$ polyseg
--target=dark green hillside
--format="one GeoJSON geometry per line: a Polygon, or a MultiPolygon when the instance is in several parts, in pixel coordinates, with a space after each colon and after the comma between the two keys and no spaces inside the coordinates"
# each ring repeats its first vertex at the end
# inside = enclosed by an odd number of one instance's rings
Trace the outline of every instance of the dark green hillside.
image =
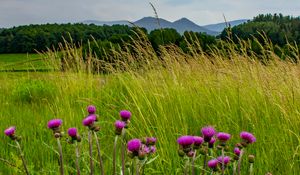
{"type": "MultiPolygon", "coordinates": [[[[284,16],[281,14],[267,14],[265,15],[259,15],[255,17],[252,21],[233,27],[230,31],[233,37],[234,41],[238,40],[237,38],[243,39],[247,39],[255,37],[261,40],[260,33],[264,32],[267,36],[272,42],[274,44],[280,46],[284,46],[287,42],[287,41],[292,43],[295,42],[300,43],[300,17],[284,16]]],[[[222,39],[226,39],[227,35],[228,29],[227,29],[222,32],[221,37],[222,39]]]]}

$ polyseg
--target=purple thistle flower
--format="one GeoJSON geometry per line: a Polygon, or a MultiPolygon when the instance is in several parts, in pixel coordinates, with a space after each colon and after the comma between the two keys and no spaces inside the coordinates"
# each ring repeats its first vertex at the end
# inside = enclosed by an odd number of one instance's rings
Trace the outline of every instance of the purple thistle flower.
{"type": "Polygon", "coordinates": [[[193,157],[195,153],[192,149],[191,152],[190,150],[187,154],[188,157],[193,157]]]}
{"type": "Polygon", "coordinates": [[[89,105],[87,108],[88,113],[91,114],[95,114],[96,110],[96,107],[92,105],[89,105]]]}
{"type": "Polygon", "coordinates": [[[147,153],[148,155],[150,152],[150,148],[148,146],[144,146],[143,148],[143,152],[147,153]]]}
{"type": "Polygon", "coordinates": [[[142,145],[141,140],[137,139],[133,139],[129,141],[128,141],[127,145],[127,149],[132,152],[136,152],[139,151],[139,150],[142,145]]]}
{"type": "Polygon", "coordinates": [[[122,110],[121,112],[120,110],[120,116],[124,122],[125,121],[126,121],[130,119],[131,117],[131,112],[126,110],[122,110]]]}
{"type": "Polygon", "coordinates": [[[146,145],[155,145],[155,144],[157,140],[155,137],[147,137],[146,140],[146,145]]]}
{"type": "Polygon", "coordinates": [[[75,128],[69,128],[68,131],[68,135],[73,138],[76,137],[77,137],[77,129],[75,128]]]}
{"type": "Polygon", "coordinates": [[[182,136],[177,139],[178,144],[184,147],[192,145],[194,142],[194,137],[192,136],[186,135],[188,136],[182,136]]]}
{"type": "Polygon", "coordinates": [[[156,152],[156,147],[154,146],[150,146],[150,153],[152,153],[152,154],[156,152]]]}
{"type": "Polygon", "coordinates": [[[62,120],[60,119],[53,119],[49,121],[48,124],[48,128],[50,129],[54,129],[60,127],[62,123],[62,120]]]}
{"type": "Polygon", "coordinates": [[[119,130],[121,130],[125,127],[126,123],[122,121],[118,120],[115,122],[115,128],[119,130]]]}
{"type": "Polygon", "coordinates": [[[213,148],[214,146],[214,144],[216,140],[213,136],[210,141],[208,143],[209,148],[213,148]]]}
{"type": "Polygon", "coordinates": [[[96,119],[94,115],[89,115],[91,116],[88,116],[84,119],[82,123],[83,123],[84,126],[91,126],[93,124],[95,124],[93,123],[97,120],[96,119]]]}
{"type": "Polygon", "coordinates": [[[241,150],[237,147],[235,147],[234,150],[235,155],[239,156],[241,152],[241,150]]]}
{"type": "Polygon", "coordinates": [[[249,144],[256,142],[256,139],[253,134],[245,131],[241,132],[240,135],[241,139],[242,139],[248,143],[249,144]]]}
{"type": "Polygon", "coordinates": [[[221,156],[220,156],[216,159],[220,162],[219,163],[225,162],[224,163],[226,166],[230,161],[231,160],[229,156],[225,156],[224,158],[221,156]]]}
{"type": "Polygon", "coordinates": [[[209,167],[213,169],[215,169],[216,168],[218,164],[218,160],[216,159],[211,159],[213,160],[209,160],[207,164],[208,166],[209,167]]]}
{"type": "Polygon", "coordinates": [[[97,115],[95,114],[92,114],[88,115],[88,117],[92,117],[96,122],[97,120],[97,115]]]}
{"type": "Polygon", "coordinates": [[[122,121],[118,120],[115,122],[115,134],[117,135],[121,135],[124,127],[126,127],[126,123],[122,121]]]}
{"type": "Polygon", "coordinates": [[[206,126],[205,128],[204,126],[201,130],[203,136],[205,141],[208,142],[209,142],[211,138],[215,135],[216,131],[215,130],[212,126],[206,126]]]}
{"type": "Polygon", "coordinates": [[[9,136],[13,136],[15,133],[16,127],[14,126],[12,126],[8,128],[4,131],[5,135],[9,136]]]}
{"type": "Polygon", "coordinates": [[[216,137],[220,140],[220,141],[225,142],[230,139],[231,135],[227,133],[221,132],[219,132],[216,137]]]}
{"type": "Polygon", "coordinates": [[[203,138],[198,136],[194,136],[194,145],[199,146],[204,142],[204,139],[203,138]]]}

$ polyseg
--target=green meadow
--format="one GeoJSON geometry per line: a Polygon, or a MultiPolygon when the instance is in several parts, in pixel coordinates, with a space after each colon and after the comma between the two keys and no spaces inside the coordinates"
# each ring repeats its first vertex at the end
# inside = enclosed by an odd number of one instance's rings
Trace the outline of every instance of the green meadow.
{"type": "Polygon", "coordinates": [[[43,60],[42,56],[38,54],[0,54],[0,71],[32,71],[49,69],[49,67],[47,67],[47,65],[43,60]]]}
{"type": "MultiPolygon", "coordinates": [[[[0,130],[4,131],[9,126],[16,126],[16,133],[22,137],[21,143],[29,169],[32,174],[59,174],[58,155],[56,151],[56,143],[51,131],[47,127],[48,120],[60,117],[63,121],[62,129],[66,132],[69,127],[77,127],[82,137],[82,141],[79,145],[81,154],[80,165],[83,174],[89,174],[89,160],[87,144],[87,129],[82,126],[82,120],[87,115],[86,108],[89,104],[94,104],[100,117],[99,122],[101,129],[98,134],[102,150],[106,174],[111,174],[112,164],[112,148],[114,140],[114,123],[119,117],[119,110],[128,109],[133,114],[128,131],[128,139],[149,136],[157,137],[157,158],[145,167],[145,174],[182,174],[183,163],[177,152],[178,146],[176,139],[182,135],[201,135],[200,129],[204,126],[209,125],[214,126],[216,130],[231,133],[232,137],[229,142],[231,153],[235,144],[240,141],[239,134],[242,130],[251,132],[257,137],[257,142],[247,148],[248,152],[255,155],[254,174],[262,175],[270,172],[274,175],[286,175],[299,174],[300,168],[300,64],[290,61],[282,61],[276,55],[266,51],[269,61],[263,62],[259,60],[255,56],[237,52],[229,48],[227,55],[221,50],[216,50],[210,55],[197,51],[187,54],[174,47],[161,48],[161,60],[156,57],[152,48],[144,43],[140,43],[135,47],[137,55],[127,52],[116,54],[115,58],[122,58],[118,64],[106,64],[106,68],[110,68],[110,73],[90,73],[79,69],[62,72],[0,72],[0,130]]],[[[0,134],[0,174],[22,174],[22,163],[18,153],[13,144],[7,136],[0,134]]],[[[44,57],[48,59],[56,59],[53,52],[46,55],[0,55],[1,68],[7,69],[23,69],[43,68],[49,64],[37,59],[44,57]]],[[[67,143],[66,136],[62,139],[66,174],[75,174],[73,146],[67,143]]],[[[65,59],[83,57],[75,50],[69,49],[65,55],[65,59]]],[[[199,173],[201,169],[201,158],[195,162],[199,173]]],[[[248,165],[245,159],[242,169],[248,173],[248,165]]],[[[81,62],[77,66],[89,67],[81,62]]],[[[100,172],[96,162],[96,175],[100,172]]],[[[117,168],[120,173],[120,162],[117,168]]],[[[96,148],[94,154],[97,155],[96,148]]]]}

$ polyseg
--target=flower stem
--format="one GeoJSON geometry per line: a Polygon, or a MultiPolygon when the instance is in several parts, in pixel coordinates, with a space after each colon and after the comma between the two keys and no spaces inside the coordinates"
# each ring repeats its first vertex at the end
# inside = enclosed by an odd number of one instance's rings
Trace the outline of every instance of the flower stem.
{"type": "Polygon", "coordinates": [[[136,158],[136,175],[139,175],[139,160],[140,159],[136,158]]]}
{"type": "Polygon", "coordinates": [[[118,135],[116,135],[114,143],[113,154],[113,173],[111,174],[115,175],[116,173],[116,151],[117,147],[118,135]]]}
{"type": "Polygon", "coordinates": [[[245,150],[241,149],[238,161],[238,175],[241,175],[241,168],[242,158],[244,151],[245,150]]]}
{"type": "Polygon", "coordinates": [[[125,150],[126,145],[125,142],[126,144],[125,137],[126,133],[126,129],[124,128],[122,131],[122,141],[121,152],[122,166],[122,175],[125,175],[125,153],[126,155],[125,150]]]}
{"type": "Polygon", "coordinates": [[[185,164],[184,171],[184,175],[188,175],[189,161],[189,160],[188,158],[185,164]]]}
{"type": "Polygon", "coordinates": [[[99,163],[101,171],[101,175],[104,175],[104,170],[102,158],[101,153],[99,141],[98,137],[96,132],[94,132],[94,135],[96,140],[98,155],[99,159],[99,163]]]}
{"type": "Polygon", "coordinates": [[[57,138],[58,149],[59,153],[60,167],[60,174],[63,175],[64,175],[63,160],[62,147],[60,142],[60,138],[57,138]]]}
{"type": "Polygon", "coordinates": [[[222,165],[221,163],[222,167],[222,171],[221,169],[222,175],[224,175],[225,171],[225,167],[224,158],[224,147],[222,147],[222,163],[221,161],[222,165]]]}
{"type": "Polygon", "coordinates": [[[80,175],[80,171],[79,160],[79,150],[77,142],[75,144],[76,161],[75,164],[76,162],[77,175],[80,175]]]}
{"type": "Polygon", "coordinates": [[[25,159],[20,145],[18,141],[16,139],[15,141],[20,154],[20,156],[22,160],[25,171],[27,175],[29,175],[29,173],[26,162],[25,163],[25,159]]]}
{"type": "Polygon", "coordinates": [[[194,152],[194,154],[192,160],[192,175],[195,175],[195,159],[197,151],[196,149],[194,152]]]}
{"type": "Polygon", "coordinates": [[[253,173],[253,163],[250,163],[250,166],[249,175],[252,175],[253,173]]]}
{"type": "Polygon", "coordinates": [[[236,171],[236,162],[234,162],[233,165],[233,171],[232,175],[235,175],[236,171]]]}
{"type": "Polygon", "coordinates": [[[207,153],[205,153],[204,158],[203,167],[202,171],[202,175],[205,175],[206,168],[207,164],[206,166],[207,153]]]}
{"type": "Polygon", "coordinates": [[[94,175],[94,164],[92,156],[92,135],[91,137],[92,131],[90,130],[88,131],[88,135],[89,149],[90,163],[90,175],[94,175]]]}

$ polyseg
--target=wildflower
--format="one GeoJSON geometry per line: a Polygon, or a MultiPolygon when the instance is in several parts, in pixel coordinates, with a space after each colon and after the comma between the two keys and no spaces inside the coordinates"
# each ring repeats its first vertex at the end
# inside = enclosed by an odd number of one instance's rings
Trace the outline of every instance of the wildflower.
{"type": "Polygon", "coordinates": [[[209,148],[213,148],[214,146],[214,144],[216,140],[213,136],[209,142],[208,141],[208,146],[209,148]]]}
{"type": "Polygon", "coordinates": [[[51,129],[55,129],[60,127],[62,123],[62,120],[60,119],[53,119],[49,121],[48,124],[48,128],[51,129]]]}
{"type": "Polygon", "coordinates": [[[96,110],[96,107],[92,105],[89,105],[87,108],[88,113],[91,114],[95,114],[96,110]]]}
{"type": "Polygon", "coordinates": [[[83,125],[86,126],[92,126],[96,120],[94,115],[91,115],[87,117],[83,120],[83,125]]]}
{"type": "Polygon", "coordinates": [[[120,117],[121,117],[123,121],[127,121],[130,120],[131,116],[131,112],[126,110],[122,110],[121,112],[120,110],[120,117]]]}
{"type": "Polygon", "coordinates": [[[146,140],[146,145],[155,145],[155,144],[157,140],[155,137],[147,137],[146,140]]]}
{"type": "Polygon", "coordinates": [[[226,156],[224,156],[224,158],[221,156],[220,155],[217,159],[220,163],[224,162],[224,165],[227,165],[230,161],[230,157],[226,156]]]}
{"type": "Polygon", "coordinates": [[[127,145],[127,149],[132,152],[138,152],[142,144],[140,140],[141,139],[133,139],[129,141],[128,141],[127,145]]]}
{"type": "Polygon", "coordinates": [[[81,137],[80,137],[76,128],[69,128],[68,131],[68,135],[73,139],[68,142],[71,143],[71,144],[75,142],[74,141],[80,142],[81,141],[81,137]]]}
{"type": "Polygon", "coordinates": [[[198,136],[194,136],[194,145],[200,146],[204,141],[204,139],[203,138],[198,136]]]}
{"type": "Polygon", "coordinates": [[[214,128],[210,126],[206,126],[208,127],[203,127],[201,130],[202,134],[204,138],[205,143],[206,142],[209,142],[213,136],[214,136],[216,132],[214,128]]]}
{"type": "Polygon", "coordinates": [[[209,161],[208,160],[207,166],[208,164],[208,167],[214,170],[217,170],[218,162],[218,160],[217,159],[213,159],[209,161]]]}
{"type": "Polygon", "coordinates": [[[241,132],[240,135],[241,139],[247,143],[245,144],[251,144],[257,141],[256,140],[256,139],[253,134],[245,131],[241,132]]]}
{"type": "Polygon", "coordinates": [[[194,142],[194,137],[192,136],[186,135],[188,136],[182,136],[177,139],[178,144],[184,147],[186,147],[192,145],[194,142]]]}
{"type": "Polygon", "coordinates": [[[152,154],[156,152],[156,147],[154,146],[150,146],[150,153],[152,154]]]}
{"type": "Polygon", "coordinates": [[[10,137],[14,136],[16,128],[15,126],[12,126],[8,128],[4,131],[5,135],[9,136],[10,137]]]}
{"type": "Polygon", "coordinates": [[[241,151],[238,147],[235,147],[234,150],[235,155],[238,156],[240,155],[241,151]]]}
{"type": "Polygon", "coordinates": [[[115,128],[116,130],[115,131],[116,135],[121,135],[123,129],[126,125],[126,123],[122,121],[118,120],[115,122],[115,128]]]}
{"type": "Polygon", "coordinates": [[[185,152],[187,155],[192,149],[192,147],[191,147],[194,142],[194,137],[192,136],[186,135],[188,136],[182,136],[177,139],[178,144],[180,145],[180,149],[184,150],[182,151],[185,152]]]}
{"type": "Polygon", "coordinates": [[[195,153],[192,149],[191,152],[190,150],[187,154],[188,157],[194,157],[195,153]]]}
{"type": "Polygon", "coordinates": [[[219,132],[216,136],[221,142],[225,142],[229,140],[231,136],[230,134],[222,132],[219,132]]]}
{"type": "Polygon", "coordinates": [[[68,135],[71,137],[76,137],[77,135],[77,129],[75,128],[69,128],[68,131],[68,135]]]}

